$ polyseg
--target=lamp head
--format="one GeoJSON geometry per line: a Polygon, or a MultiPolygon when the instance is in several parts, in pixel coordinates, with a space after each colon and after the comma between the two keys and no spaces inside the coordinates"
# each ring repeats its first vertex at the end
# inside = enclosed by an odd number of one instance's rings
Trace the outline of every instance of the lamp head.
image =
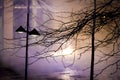
{"type": "Polygon", "coordinates": [[[16,32],[21,33],[23,33],[27,31],[21,26],[16,30],[16,32]]]}
{"type": "Polygon", "coordinates": [[[41,34],[35,29],[34,29],[28,33],[30,34],[28,35],[35,36],[39,36],[41,34]]]}

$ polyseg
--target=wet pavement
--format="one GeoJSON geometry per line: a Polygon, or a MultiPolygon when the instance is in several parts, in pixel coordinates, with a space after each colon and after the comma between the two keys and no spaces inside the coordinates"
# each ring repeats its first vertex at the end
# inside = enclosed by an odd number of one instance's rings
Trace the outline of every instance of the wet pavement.
{"type": "MultiPolygon", "coordinates": [[[[73,72],[75,74],[73,70],[70,70],[68,69],[63,72],[52,73],[51,75],[39,75],[32,77],[29,76],[28,80],[85,80],[84,77],[85,76],[77,75],[73,75],[73,72]]],[[[0,65],[0,80],[24,80],[24,77],[20,76],[21,75],[15,72],[15,71],[5,67],[1,67],[0,65]]]]}

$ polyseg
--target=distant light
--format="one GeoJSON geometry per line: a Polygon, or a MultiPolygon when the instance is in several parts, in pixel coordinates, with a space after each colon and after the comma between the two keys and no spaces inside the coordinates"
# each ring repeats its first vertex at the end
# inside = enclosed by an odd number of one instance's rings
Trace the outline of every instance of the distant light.
{"type": "Polygon", "coordinates": [[[24,6],[16,6],[13,8],[20,9],[26,9],[28,7],[24,6]]]}
{"type": "Polygon", "coordinates": [[[103,18],[106,18],[106,16],[103,16],[103,18]]]}
{"type": "MultiPolygon", "coordinates": [[[[24,6],[16,6],[13,8],[20,9],[26,9],[28,7],[24,6]]],[[[33,8],[34,10],[34,8],[41,9],[41,7],[39,6],[32,6],[29,8],[33,8]]],[[[2,8],[1,6],[0,8],[2,8]]]]}

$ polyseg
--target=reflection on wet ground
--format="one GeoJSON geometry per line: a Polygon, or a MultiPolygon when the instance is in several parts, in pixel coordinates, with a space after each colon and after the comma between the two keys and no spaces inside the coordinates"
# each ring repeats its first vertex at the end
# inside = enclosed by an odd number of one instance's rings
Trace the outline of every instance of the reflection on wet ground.
{"type": "MultiPolygon", "coordinates": [[[[64,71],[60,72],[55,72],[48,75],[38,75],[33,77],[33,76],[30,77],[29,75],[29,80],[85,80],[85,76],[82,76],[79,72],[75,70],[71,70],[70,68],[66,68],[64,71]]],[[[24,77],[21,77],[20,75],[13,71],[9,69],[5,68],[2,68],[1,66],[0,71],[0,80],[24,80],[24,77]]]]}
{"type": "Polygon", "coordinates": [[[67,68],[62,72],[58,72],[52,73],[48,75],[43,75],[39,76],[41,75],[35,76],[33,79],[33,77],[29,79],[32,80],[85,80],[86,77],[79,74],[76,70],[72,70],[68,68],[67,68]]]}

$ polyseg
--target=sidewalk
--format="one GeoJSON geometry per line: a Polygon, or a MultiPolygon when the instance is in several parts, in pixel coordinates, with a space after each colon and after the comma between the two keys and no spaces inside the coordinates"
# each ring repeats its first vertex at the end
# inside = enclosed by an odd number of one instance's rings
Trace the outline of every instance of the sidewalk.
{"type": "Polygon", "coordinates": [[[18,74],[14,71],[8,68],[2,67],[0,64],[0,80],[23,80],[22,76],[21,78],[20,75],[18,74]]]}

